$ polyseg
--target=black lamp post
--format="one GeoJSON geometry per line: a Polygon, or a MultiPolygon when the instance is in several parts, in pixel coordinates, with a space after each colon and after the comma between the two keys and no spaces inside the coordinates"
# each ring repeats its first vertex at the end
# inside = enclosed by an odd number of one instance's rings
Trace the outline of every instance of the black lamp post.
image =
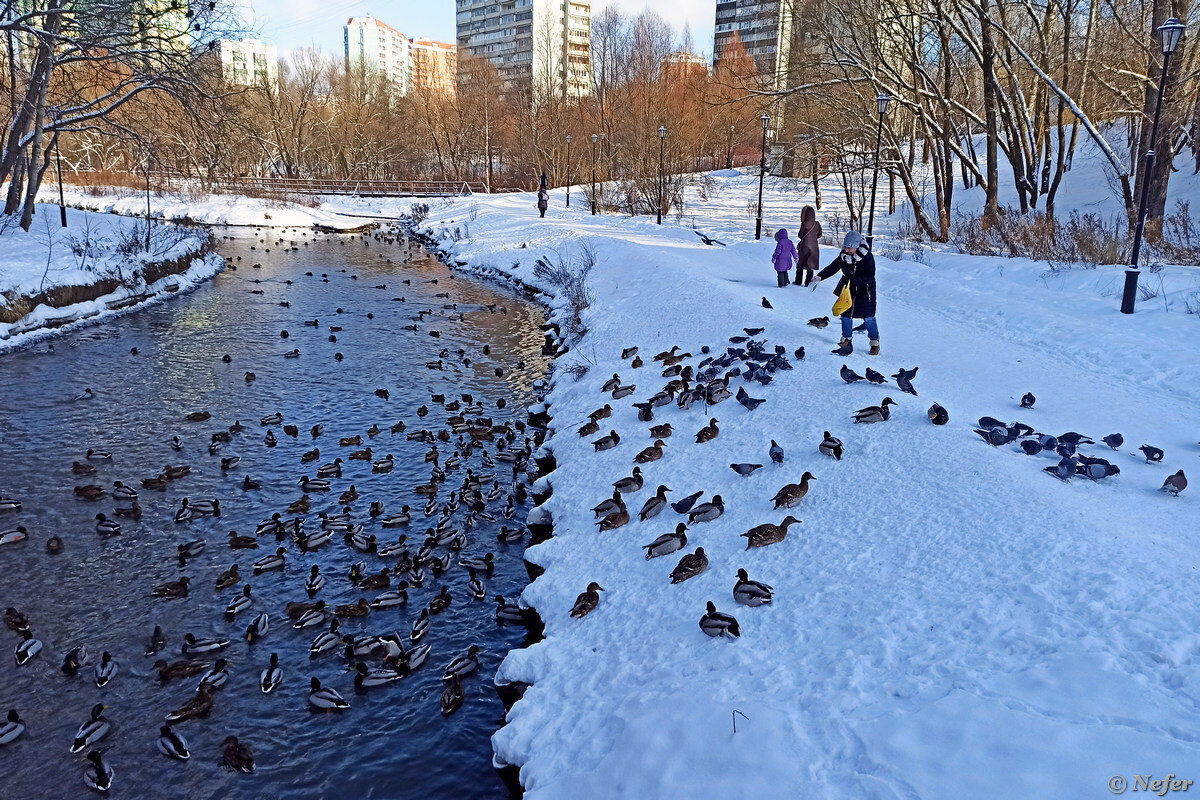
{"type": "Polygon", "coordinates": [[[667,132],[665,126],[660,126],[659,130],[660,142],[660,165],[658,189],[658,201],[657,222],[658,226],[662,224],[662,218],[664,202],[664,154],[665,136],[667,132]]]}
{"type": "Polygon", "coordinates": [[[592,215],[597,215],[598,202],[596,192],[596,145],[599,138],[597,134],[592,134],[591,138],[592,146],[592,180],[591,203],[591,211],[592,215]]]}
{"type": "Polygon", "coordinates": [[[1172,17],[1158,28],[1163,56],[1163,62],[1150,139],[1143,166],[1142,181],[1137,220],[1129,266],[1127,270],[1121,306],[1121,313],[1130,314],[1134,312],[1139,274],[1140,252],[1147,212],[1148,193],[1156,157],[1155,147],[1157,142],[1160,117],[1171,55],[1175,52],[1186,26],[1177,18],[1172,17]]]}
{"type": "Polygon", "coordinates": [[[882,124],[890,100],[889,96],[881,92],[877,97],[878,121],[871,198],[868,227],[866,239],[869,247],[873,250],[873,224],[880,156],[882,124]]]}
{"type": "Polygon", "coordinates": [[[152,163],[152,149],[147,148],[146,155],[146,185],[145,189],[146,195],[146,252],[148,253],[151,248],[151,198],[150,171],[152,163]]]}
{"type": "Polygon", "coordinates": [[[762,140],[760,162],[760,177],[755,238],[758,240],[761,238],[763,203],[763,186],[767,163],[766,153],[767,133],[769,122],[769,115],[764,112],[761,117],[762,127],[762,140]]]}
{"type": "Polygon", "coordinates": [[[727,152],[726,169],[732,169],[733,167],[732,142],[735,129],[735,126],[731,124],[729,128],[729,133],[727,145],[727,152]]]}
{"type": "Polygon", "coordinates": [[[570,152],[572,140],[572,137],[569,133],[566,137],[567,149],[566,182],[566,207],[570,208],[571,171],[571,167],[570,152]]]}

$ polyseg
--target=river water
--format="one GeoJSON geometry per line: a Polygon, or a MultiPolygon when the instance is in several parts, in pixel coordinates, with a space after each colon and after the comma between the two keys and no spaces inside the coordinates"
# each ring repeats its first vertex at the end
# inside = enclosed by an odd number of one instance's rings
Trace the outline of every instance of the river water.
{"type": "MultiPolygon", "coordinates": [[[[289,541],[285,571],[251,575],[253,560],[275,551],[275,536],[263,536],[258,550],[230,550],[227,532],[252,535],[257,524],[301,497],[300,478],[338,456],[347,460],[330,493],[314,493],[306,530],[314,531],[317,511],[336,512],[339,493],[355,484],[354,518],[385,543],[407,533],[413,553],[439,516],[426,518],[415,486],[429,481],[428,446],[390,431],[402,419],[410,430],[443,428],[447,413],[430,395],[472,393],[496,423],[517,419],[533,398],[533,382],[545,375],[539,308],[503,290],[455,276],[418,248],[369,236],[243,230],[222,232],[219,250],[236,265],[190,295],[0,358],[0,496],[20,499],[23,509],[0,515],[0,532],[24,524],[30,539],[0,548],[0,606],[20,608],[46,649],[24,667],[13,663],[18,634],[0,627],[0,713],[15,707],[29,726],[22,740],[0,749],[0,798],[81,796],[85,760],[67,750],[94,703],[104,703],[114,729],[97,746],[116,771],[113,795],[125,797],[252,798],[503,798],[508,793],[491,766],[490,734],[502,724],[504,712],[490,681],[507,650],[522,643],[524,629],[496,626],[494,595],[516,598],[527,581],[521,558],[524,544],[498,544],[501,511],[513,483],[510,465],[480,466],[480,453],[448,477],[438,501],[460,486],[464,468],[495,474],[504,492],[487,507],[498,519],[474,526],[462,556],[497,555],[483,603],[467,595],[467,571],[457,566],[409,591],[409,604],[342,621],[352,635],[408,633],[415,618],[445,583],[454,597],[449,610],[433,617],[428,662],[398,683],[357,694],[341,654],[309,660],[308,649],[320,628],[292,630],[284,614],[285,602],[302,599],[311,564],[319,564],[329,583],[319,596],[333,606],[378,594],[358,592],[346,577],[352,563],[366,560],[369,574],[395,563],[357,552],[339,540],[306,555],[289,541]],[[155,750],[163,717],[194,695],[198,677],[160,684],[151,666],[157,657],[179,660],[184,633],[229,638],[230,677],[208,718],[178,724],[193,750],[188,763],[168,760],[155,750]],[[439,709],[443,668],[473,644],[482,647],[480,670],[466,679],[464,707],[446,720],[439,709]],[[141,520],[121,519],[122,535],[104,539],[94,531],[97,512],[113,516],[112,482],[138,486],[141,520]],[[217,593],[214,580],[234,562],[253,589],[254,608],[227,624],[222,613],[242,585],[217,593]],[[221,742],[229,734],[252,746],[258,763],[254,776],[227,772],[219,765],[221,742]],[[309,713],[306,703],[312,676],[342,693],[352,707],[341,715],[309,713]],[[395,455],[394,472],[374,474],[368,461],[350,461],[337,439],[359,435],[376,456],[395,455]],[[367,517],[368,503],[382,500],[386,515],[412,505],[414,519],[407,529],[385,530],[367,517]],[[183,498],[221,501],[222,515],[176,524],[173,518],[183,498]],[[167,464],[191,466],[191,474],[159,492],[139,487],[167,464]],[[284,670],[283,684],[269,696],[259,692],[258,677],[274,651],[284,670]],[[300,430],[295,439],[274,425],[277,447],[265,447],[260,417],[276,412],[300,430]],[[151,587],[185,575],[193,581],[186,599],[152,599],[151,587]],[[120,663],[119,675],[98,689],[92,669],[105,649],[120,663]],[[66,651],[85,645],[90,661],[73,679],[58,670],[66,651]],[[270,613],[271,631],[255,645],[245,643],[246,625],[261,610],[270,613]],[[72,475],[88,448],[113,452],[112,462],[95,462],[97,475],[72,475]],[[247,428],[212,456],[209,437],[239,420],[247,428]],[[170,642],[157,656],[144,656],[147,635],[161,624],[170,642]],[[98,483],[108,490],[99,502],[74,498],[73,486],[98,483]],[[205,538],[205,551],[181,567],[177,545],[205,538]],[[48,555],[45,541],[56,534],[66,542],[63,554],[48,555]],[[241,463],[223,475],[219,458],[237,455],[241,463]],[[302,465],[300,455],[316,446],[320,460],[302,465]],[[246,475],[263,485],[261,491],[240,490],[246,475]],[[210,412],[209,421],[187,422],[189,412],[210,412]],[[444,370],[427,368],[440,354],[444,370]],[[90,387],[92,399],[73,399],[90,387]]],[[[442,463],[454,446],[440,443],[442,463]]]]}

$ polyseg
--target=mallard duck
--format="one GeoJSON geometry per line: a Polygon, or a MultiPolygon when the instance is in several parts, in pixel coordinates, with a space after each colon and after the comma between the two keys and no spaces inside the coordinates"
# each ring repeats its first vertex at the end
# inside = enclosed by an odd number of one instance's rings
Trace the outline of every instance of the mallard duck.
{"type": "Polygon", "coordinates": [[[706,426],[700,429],[697,433],[695,439],[696,443],[703,443],[711,441],[719,436],[718,420],[715,418],[711,418],[706,426]]]}
{"type": "Polygon", "coordinates": [[[67,652],[60,668],[61,672],[69,677],[74,676],[87,661],[88,656],[86,648],[81,645],[73,648],[67,652]]]}
{"type": "Polygon", "coordinates": [[[482,600],[486,598],[486,591],[475,570],[469,569],[468,593],[476,600],[482,600]]]}
{"type": "Polygon", "coordinates": [[[644,484],[644,479],[640,467],[635,466],[632,471],[632,475],[625,477],[613,483],[613,487],[620,493],[634,493],[641,490],[644,484]]]}
{"type": "Polygon", "coordinates": [[[353,451],[348,456],[350,460],[371,461],[373,458],[373,449],[369,446],[361,450],[353,451]]]}
{"type": "Polygon", "coordinates": [[[339,616],[355,618],[359,618],[368,616],[370,609],[368,601],[364,598],[360,598],[356,603],[336,606],[335,611],[339,616]]]}
{"type": "Polygon", "coordinates": [[[647,545],[642,546],[646,551],[646,559],[667,555],[682,549],[687,544],[686,525],[680,522],[673,533],[663,534],[647,545]]]}
{"type": "Polygon", "coordinates": [[[379,523],[385,528],[393,528],[407,526],[411,521],[411,506],[404,505],[400,513],[390,515],[383,518],[379,523]]]}
{"type": "Polygon", "coordinates": [[[192,412],[186,415],[186,420],[194,422],[202,422],[211,419],[211,413],[206,411],[199,411],[197,412],[192,412]]]}
{"type": "Polygon", "coordinates": [[[624,508],[625,504],[619,489],[614,489],[613,494],[611,498],[602,502],[595,507],[591,509],[597,518],[603,517],[616,511],[624,508]]]}
{"type": "Polygon", "coordinates": [[[929,409],[927,413],[929,420],[935,425],[944,425],[948,423],[949,417],[947,410],[935,402],[929,409]]]}
{"type": "Polygon", "coordinates": [[[295,425],[284,425],[283,430],[285,433],[293,438],[298,438],[299,428],[295,425]]]}
{"type": "Polygon", "coordinates": [[[183,660],[168,663],[166,660],[160,659],[153,664],[161,683],[166,683],[172,679],[190,677],[199,674],[210,666],[207,662],[195,660],[183,660]]]}
{"type": "Polygon", "coordinates": [[[0,512],[5,512],[18,511],[22,508],[22,504],[20,501],[13,498],[0,498],[0,512]]]}
{"type": "Polygon", "coordinates": [[[120,524],[107,518],[105,514],[100,513],[95,516],[96,523],[95,528],[96,532],[102,536],[115,536],[121,534],[121,528],[120,524]]]}
{"type": "Polygon", "coordinates": [[[441,714],[446,717],[456,712],[462,705],[464,698],[464,691],[460,679],[456,676],[452,676],[446,683],[440,698],[441,714]]]}
{"type": "Polygon", "coordinates": [[[656,439],[663,439],[671,437],[673,433],[673,426],[669,423],[664,423],[664,424],[652,426],[649,430],[650,437],[656,439]]]}
{"type": "Polygon", "coordinates": [[[277,688],[281,682],[282,678],[282,670],[279,664],[278,653],[271,653],[269,666],[262,671],[260,675],[260,688],[263,694],[267,694],[277,688]]]}
{"type": "Polygon", "coordinates": [[[272,414],[265,416],[260,419],[260,426],[268,426],[277,425],[281,423],[283,419],[281,413],[277,412],[272,414]]]}
{"type": "Polygon", "coordinates": [[[228,671],[229,662],[223,658],[218,658],[211,667],[202,676],[200,680],[200,685],[207,685],[214,689],[220,689],[225,685],[229,678],[228,671]]]}
{"type": "Polygon", "coordinates": [[[635,456],[634,461],[639,464],[648,463],[662,459],[663,451],[667,444],[662,439],[657,439],[652,446],[645,448],[635,456]]]}
{"type": "Polygon", "coordinates": [[[694,553],[684,555],[670,574],[672,584],[680,583],[696,576],[707,570],[708,566],[708,559],[702,547],[698,547],[694,553]]]}
{"type": "Polygon", "coordinates": [[[318,468],[317,473],[317,478],[340,478],[342,475],[342,459],[339,457],[332,462],[325,464],[318,468]]]}
{"type": "Polygon", "coordinates": [[[177,546],[177,555],[181,562],[185,561],[189,558],[194,558],[201,554],[206,548],[206,540],[202,539],[196,539],[177,546]]]}
{"type": "Polygon", "coordinates": [[[401,673],[393,669],[383,668],[371,670],[365,663],[359,662],[355,670],[356,674],[354,679],[355,689],[361,690],[383,686],[399,680],[403,677],[401,673]]]}
{"type": "Polygon", "coordinates": [[[256,616],[248,626],[246,633],[246,641],[250,644],[255,644],[268,634],[269,628],[269,616],[267,612],[262,612],[256,616]]]}
{"type": "Polygon", "coordinates": [[[76,461],[72,463],[72,473],[76,475],[91,475],[96,473],[96,468],[90,463],[76,461]]]}
{"type": "Polygon", "coordinates": [[[277,445],[277,439],[272,430],[268,430],[264,438],[263,442],[265,446],[273,448],[277,445]]]}
{"type": "Polygon", "coordinates": [[[328,530],[319,530],[306,534],[301,534],[296,540],[302,552],[308,552],[316,549],[330,542],[332,538],[332,532],[328,530]]]}
{"type": "Polygon", "coordinates": [[[95,666],[95,679],[97,687],[104,687],[115,677],[119,670],[119,664],[113,660],[111,653],[105,650],[102,654],[101,661],[95,666]]]}
{"type": "Polygon", "coordinates": [[[165,756],[178,760],[189,760],[190,752],[186,739],[167,725],[162,725],[160,729],[160,735],[157,746],[159,751],[165,756]]]}
{"type": "Polygon", "coordinates": [[[236,615],[250,608],[253,603],[251,595],[252,589],[251,584],[246,583],[243,587],[242,594],[229,603],[225,611],[225,620],[232,622],[236,615]]]}
{"type": "Polygon", "coordinates": [[[6,608],[4,617],[6,626],[11,630],[19,633],[30,629],[30,622],[27,616],[13,607],[6,608]]]}
{"type": "Polygon", "coordinates": [[[326,611],[327,607],[325,601],[319,601],[302,611],[299,610],[310,604],[295,604],[289,603],[287,609],[289,617],[294,619],[293,628],[298,629],[324,624],[326,617],[326,611]],[[299,614],[293,617],[293,613],[299,614]]]}
{"type": "Polygon", "coordinates": [[[326,492],[330,490],[331,485],[329,481],[324,479],[311,479],[304,475],[299,483],[304,493],[315,492],[326,492]]]}
{"type": "Polygon", "coordinates": [[[33,632],[26,628],[22,633],[22,639],[17,645],[15,649],[15,660],[17,665],[23,665],[43,650],[43,643],[34,637],[33,632]]]}
{"type": "Polygon", "coordinates": [[[447,585],[442,585],[440,592],[429,602],[429,611],[432,613],[440,613],[446,610],[450,605],[452,601],[452,596],[447,585]]]}
{"type": "Polygon", "coordinates": [[[26,731],[26,725],[14,708],[8,712],[6,722],[0,726],[0,746],[9,744],[17,740],[26,731]]]}
{"type": "Polygon", "coordinates": [[[199,639],[189,632],[184,638],[184,642],[181,646],[181,652],[186,655],[191,654],[197,654],[222,650],[230,645],[227,640],[215,639],[199,639]]]}
{"type": "Polygon", "coordinates": [[[596,523],[600,531],[606,531],[618,529],[629,522],[630,516],[626,508],[623,506],[607,515],[596,523]]]}
{"type": "Polygon", "coordinates": [[[359,499],[359,494],[354,484],[352,484],[349,488],[340,495],[338,501],[339,505],[344,506],[348,505],[359,499]]]}
{"type": "Polygon", "coordinates": [[[48,553],[53,554],[59,554],[63,552],[64,548],[63,540],[58,536],[52,536],[47,540],[46,547],[48,553]]]}
{"type": "Polygon", "coordinates": [[[141,486],[146,489],[156,491],[164,491],[168,481],[164,474],[150,478],[142,479],[141,482],[141,486]]]}
{"type": "Polygon", "coordinates": [[[394,466],[394,460],[392,455],[388,454],[382,459],[374,461],[372,465],[372,471],[376,473],[387,473],[392,471],[394,466]]]}
{"type": "Polygon", "coordinates": [[[569,613],[572,618],[581,618],[587,615],[597,607],[599,600],[599,592],[604,590],[598,583],[594,581],[590,583],[585,591],[579,594],[572,608],[569,613]]]}
{"type": "Polygon", "coordinates": [[[270,519],[264,521],[257,526],[255,530],[255,536],[259,537],[271,534],[278,534],[283,525],[281,515],[277,512],[272,515],[270,519]]]}
{"type": "Polygon", "coordinates": [[[615,430],[611,430],[609,435],[603,437],[592,442],[594,448],[594,452],[600,452],[609,450],[614,448],[620,443],[620,437],[615,430]]]}
{"type": "Polygon", "coordinates": [[[614,373],[612,377],[601,386],[601,392],[610,392],[619,387],[621,383],[619,375],[620,374],[614,373]]]}
{"type": "Polygon", "coordinates": [[[342,711],[350,707],[338,692],[330,688],[323,688],[318,678],[313,677],[310,682],[310,692],[308,698],[309,706],[318,711],[342,711]]]}
{"type": "Polygon", "coordinates": [[[475,672],[479,667],[478,654],[483,651],[477,645],[471,645],[465,655],[457,657],[447,666],[443,676],[444,681],[453,678],[462,678],[475,672]]]}
{"type": "Polygon", "coordinates": [[[106,707],[102,704],[96,704],[91,709],[90,718],[79,727],[75,738],[70,748],[70,753],[79,753],[107,735],[111,729],[111,723],[102,715],[106,707]]]}
{"type": "Polygon", "coordinates": [[[666,493],[672,490],[664,485],[660,485],[657,490],[655,496],[647,501],[638,515],[640,521],[644,521],[656,517],[667,505],[666,493]]]}
{"type": "Polygon", "coordinates": [[[712,521],[720,517],[724,511],[724,504],[721,495],[715,495],[712,501],[698,505],[691,509],[688,513],[689,518],[688,524],[694,524],[698,522],[707,522],[712,521]]]}
{"type": "Polygon", "coordinates": [[[428,632],[430,625],[430,613],[428,608],[423,608],[418,617],[413,624],[411,632],[411,640],[414,644],[428,632]]]}
{"type": "Polygon", "coordinates": [[[316,657],[334,650],[341,641],[340,621],[335,618],[330,623],[329,630],[323,632],[316,637],[310,647],[310,657],[316,657]]]}
{"type": "Polygon", "coordinates": [[[212,685],[202,681],[197,690],[197,694],[178,709],[166,717],[167,723],[176,723],[192,719],[207,717],[211,710],[214,702],[212,685]]]}
{"type": "Polygon", "coordinates": [[[103,487],[99,485],[80,485],[74,487],[74,495],[81,499],[92,501],[97,500],[104,496],[105,491],[103,487]]]}
{"type": "Polygon", "coordinates": [[[167,643],[167,638],[160,625],[156,625],[152,634],[148,637],[145,652],[146,655],[151,655],[158,652],[164,648],[167,643]]]}
{"type": "Polygon", "coordinates": [[[179,480],[190,475],[190,466],[186,465],[173,466],[169,464],[164,466],[162,475],[169,481],[179,480]]]}
{"type": "Polygon", "coordinates": [[[23,526],[18,526],[17,528],[0,533],[0,545],[11,544],[25,540],[28,536],[28,530],[23,526]]]}
{"type": "Polygon", "coordinates": [[[525,617],[522,611],[518,606],[506,603],[505,598],[501,595],[497,595],[495,598],[497,604],[496,613],[496,622],[500,625],[525,625],[525,617]]]}
{"type": "Polygon", "coordinates": [[[257,549],[259,545],[257,539],[252,536],[243,536],[238,534],[236,530],[230,530],[228,535],[229,537],[228,542],[230,549],[257,549]]]}
{"type": "Polygon", "coordinates": [[[391,579],[390,577],[391,573],[390,569],[385,567],[377,574],[366,576],[358,584],[359,589],[365,591],[381,589],[390,586],[391,579]]]}
{"type": "Polygon", "coordinates": [[[738,580],[733,590],[734,599],[739,604],[753,607],[757,607],[771,603],[773,598],[773,588],[767,585],[756,581],[750,580],[745,569],[738,569],[737,574],[738,580]]]}
{"type": "Polygon", "coordinates": [[[407,589],[409,585],[405,582],[401,581],[394,590],[379,594],[371,603],[371,608],[378,610],[408,603],[407,589]]]}
{"type": "Polygon", "coordinates": [[[326,580],[324,576],[320,574],[319,565],[313,564],[311,570],[310,575],[305,584],[305,590],[309,597],[315,596],[326,585],[326,580]]]}
{"type": "Polygon", "coordinates": [[[275,554],[265,556],[255,561],[253,570],[255,575],[268,571],[284,570],[286,563],[285,548],[279,546],[275,554]]]}
{"type": "Polygon", "coordinates": [[[90,751],[86,758],[90,762],[84,772],[83,781],[86,786],[95,791],[107,793],[111,788],[115,773],[113,768],[103,760],[102,755],[97,751],[90,751]]]}
{"type": "Polygon", "coordinates": [[[699,622],[700,629],[709,637],[725,637],[736,638],[740,636],[740,630],[736,619],[730,615],[718,612],[713,602],[709,601],[706,607],[706,612],[699,622]]]}
{"type": "Polygon", "coordinates": [[[890,415],[889,406],[896,404],[890,397],[885,397],[881,404],[877,406],[869,406],[854,413],[854,419],[855,423],[860,423],[869,424],[888,420],[890,415]]]}
{"type": "Polygon", "coordinates": [[[784,508],[791,508],[798,504],[807,494],[809,490],[809,481],[816,478],[808,471],[803,474],[800,483],[788,484],[781,488],[772,499],[775,509],[784,508]]]}
{"type": "Polygon", "coordinates": [[[636,390],[636,384],[631,384],[626,386],[618,386],[611,391],[611,397],[615,400],[620,400],[633,394],[636,390]]]}
{"type": "Polygon", "coordinates": [[[509,528],[503,525],[497,535],[497,541],[505,544],[509,544],[517,542],[523,539],[525,531],[524,528],[509,528]]]}
{"type": "Polygon", "coordinates": [[[801,521],[789,515],[778,525],[767,523],[755,527],[741,535],[747,538],[747,549],[762,547],[783,541],[791,524],[800,524],[801,521]]]}
{"type": "Polygon", "coordinates": [[[591,421],[582,425],[578,430],[578,434],[581,439],[596,434],[600,428],[598,422],[591,421]]]}
{"type": "Polygon", "coordinates": [[[241,581],[238,564],[233,564],[230,568],[222,573],[218,578],[215,585],[216,590],[220,591],[230,587],[241,581]]]}
{"type": "Polygon", "coordinates": [[[836,459],[840,461],[843,453],[843,445],[841,440],[832,436],[827,430],[823,434],[823,439],[819,446],[819,450],[822,454],[836,459]]]}

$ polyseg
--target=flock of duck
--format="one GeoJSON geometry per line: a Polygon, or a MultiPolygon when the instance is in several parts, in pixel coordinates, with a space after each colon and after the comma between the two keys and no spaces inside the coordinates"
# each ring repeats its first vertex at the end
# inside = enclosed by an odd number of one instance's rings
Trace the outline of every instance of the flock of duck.
{"type": "MultiPolygon", "coordinates": [[[[262,482],[240,472],[238,450],[276,446],[286,438],[312,441],[298,460],[295,499],[266,504],[265,517],[252,532],[231,531],[215,543],[199,537],[169,546],[184,575],[146,587],[151,602],[215,602],[225,635],[207,636],[155,626],[138,654],[112,647],[95,658],[81,642],[54,660],[65,679],[93,681],[99,689],[121,679],[121,663],[136,657],[154,658],[153,675],[160,688],[186,682],[175,709],[159,723],[146,724],[146,736],[166,758],[185,761],[192,755],[183,730],[187,722],[211,716],[230,677],[231,647],[244,648],[262,666],[257,685],[263,695],[270,695],[298,665],[284,665],[268,643],[278,636],[313,636],[308,652],[313,667],[318,659],[340,659],[348,676],[343,690],[308,676],[307,706],[315,712],[343,713],[351,707],[342,691],[364,692],[395,683],[422,667],[430,656],[434,618],[455,603],[486,603],[497,557],[477,535],[480,524],[499,522],[499,544],[520,543],[526,528],[513,520],[527,501],[533,431],[520,419],[493,419],[507,404],[500,397],[491,410],[470,393],[432,395],[411,420],[328,435],[324,423],[303,426],[274,411],[247,425],[236,420],[211,432],[206,450],[227,480],[228,491],[258,498],[262,482]],[[429,479],[374,499],[359,496],[355,475],[392,473],[397,461],[391,453],[380,456],[374,448],[399,436],[423,446],[419,462],[429,479]],[[188,562],[213,547],[229,547],[233,563],[213,575],[197,575],[188,562]],[[362,556],[345,574],[323,571],[319,551],[342,546],[362,556]],[[260,576],[281,572],[289,576],[290,597],[262,597],[256,590],[260,576]],[[356,635],[341,628],[345,620],[380,618],[378,631],[356,635]],[[395,611],[418,608],[410,622],[397,627],[395,611]],[[448,578],[460,572],[465,590],[451,590],[448,578]],[[392,498],[409,492],[415,499],[396,508],[392,498]],[[424,530],[411,538],[400,530],[424,530]]],[[[124,520],[140,520],[148,496],[188,486],[191,465],[171,463],[136,482],[119,473],[129,469],[120,456],[94,446],[71,465],[72,474],[87,481],[73,487],[78,502],[111,502],[113,510],[95,514],[94,533],[103,538],[122,536],[124,520]]],[[[85,785],[102,793],[112,786],[115,772],[101,750],[113,726],[104,703],[92,704],[67,750],[86,754],[85,785]]],[[[4,615],[5,626],[18,637],[13,651],[18,668],[50,655],[37,635],[54,624],[54,619],[33,619],[11,606],[4,615]]],[[[444,665],[441,714],[452,715],[464,704],[464,682],[478,670],[480,647],[473,645],[444,665]]],[[[184,496],[172,515],[181,531],[195,521],[220,519],[223,498],[184,496]]],[[[255,772],[252,746],[231,734],[222,741],[220,759],[227,770],[255,772]]],[[[496,594],[491,609],[497,624],[527,626],[529,615],[496,594]]],[[[18,709],[12,709],[0,729],[0,747],[20,740],[28,725],[18,709]]],[[[471,364],[471,353],[444,348],[429,370],[471,364]]],[[[30,532],[23,524],[0,534],[0,545],[29,546],[30,532]]],[[[0,512],[22,513],[20,499],[0,496],[0,512]]],[[[67,550],[62,536],[50,536],[44,544],[52,556],[67,550]]],[[[181,424],[202,424],[214,419],[208,411],[195,411],[181,424]]],[[[174,435],[170,446],[185,459],[185,439],[174,435]]],[[[390,390],[380,387],[374,394],[386,401],[390,390]]],[[[90,389],[75,399],[89,402],[94,396],[90,389]]],[[[419,311],[418,322],[435,313],[430,309],[419,311]]],[[[331,342],[342,327],[329,325],[331,342]]]]}

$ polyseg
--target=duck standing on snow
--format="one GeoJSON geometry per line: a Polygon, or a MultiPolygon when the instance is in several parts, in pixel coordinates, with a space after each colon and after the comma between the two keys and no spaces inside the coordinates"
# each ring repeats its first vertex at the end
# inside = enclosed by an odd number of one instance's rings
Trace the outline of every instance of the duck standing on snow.
{"type": "Polygon", "coordinates": [[[762,547],[783,541],[787,534],[789,526],[793,524],[799,524],[801,521],[789,515],[778,525],[768,523],[757,526],[742,535],[747,538],[747,549],[762,547]]]}
{"type": "Polygon", "coordinates": [[[706,607],[706,612],[699,622],[700,629],[707,635],[716,638],[724,637],[735,638],[740,637],[740,630],[736,619],[730,615],[718,612],[713,602],[709,601],[706,607]]]}
{"type": "Polygon", "coordinates": [[[774,508],[791,508],[798,504],[807,494],[809,490],[809,481],[815,479],[811,472],[806,471],[798,484],[788,484],[781,488],[773,498],[774,508]]]}
{"type": "Polygon", "coordinates": [[[571,618],[581,618],[587,615],[597,607],[599,600],[599,592],[604,590],[598,583],[593,581],[588,586],[586,590],[578,596],[570,612],[571,618]]]}
{"type": "Polygon", "coordinates": [[[670,574],[672,584],[681,583],[706,571],[708,567],[708,559],[702,547],[698,547],[694,553],[684,555],[670,574]]]}
{"type": "Polygon", "coordinates": [[[751,607],[757,607],[771,603],[773,598],[773,588],[761,582],[750,580],[745,569],[738,569],[737,574],[738,580],[733,590],[734,599],[739,604],[751,607]]]}

